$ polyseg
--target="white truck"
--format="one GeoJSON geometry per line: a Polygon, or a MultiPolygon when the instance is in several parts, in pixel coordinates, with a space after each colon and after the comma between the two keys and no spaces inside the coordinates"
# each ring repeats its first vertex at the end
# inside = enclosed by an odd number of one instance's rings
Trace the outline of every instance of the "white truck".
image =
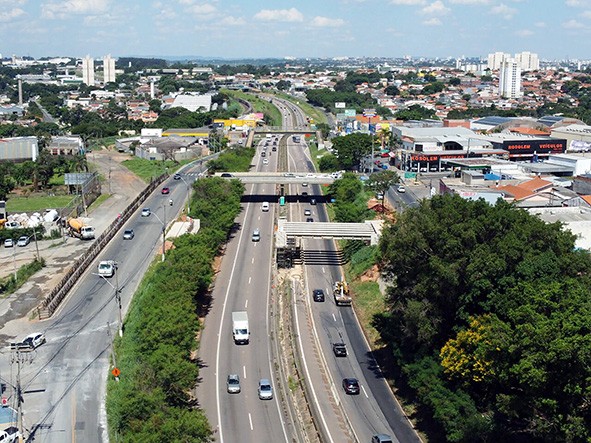
{"type": "Polygon", "coordinates": [[[236,312],[232,312],[232,331],[234,342],[237,344],[249,344],[249,333],[250,335],[247,311],[238,311],[236,312]]]}

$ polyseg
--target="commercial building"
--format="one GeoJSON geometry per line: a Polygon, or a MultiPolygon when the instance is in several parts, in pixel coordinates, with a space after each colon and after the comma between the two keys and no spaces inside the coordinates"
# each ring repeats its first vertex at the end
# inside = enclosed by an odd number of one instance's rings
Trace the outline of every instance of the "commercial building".
{"type": "Polygon", "coordinates": [[[116,77],[115,68],[115,60],[111,58],[110,54],[103,58],[103,67],[104,79],[104,83],[115,82],[116,77]]]}
{"type": "Polygon", "coordinates": [[[94,86],[95,81],[94,68],[94,59],[87,55],[82,61],[82,73],[83,83],[90,86],[94,86]]]}
{"type": "Polygon", "coordinates": [[[17,162],[30,160],[35,161],[39,154],[38,142],[37,137],[32,136],[30,137],[22,137],[6,138],[0,139],[0,162],[17,162]]]}
{"type": "Polygon", "coordinates": [[[212,96],[208,94],[202,95],[183,94],[181,95],[177,95],[170,106],[170,108],[181,107],[187,109],[192,112],[198,111],[207,112],[211,111],[212,96]]]}

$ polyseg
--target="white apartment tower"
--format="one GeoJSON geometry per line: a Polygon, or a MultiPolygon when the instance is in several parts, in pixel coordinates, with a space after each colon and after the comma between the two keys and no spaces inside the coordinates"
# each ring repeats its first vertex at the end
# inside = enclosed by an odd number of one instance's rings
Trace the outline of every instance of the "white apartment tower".
{"type": "Polygon", "coordinates": [[[537,54],[528,52],[522,52],[515,55],[515,59],[517,63],[519,63],[522,71],[534,71],[539,70],[539,59],[537,54]]]}
{"type": "Polygon", "coordinates": [[[501,64],[499,78],[499,95],[504,98],[516,98],[521,97],[521,68],[519,63],[514,59],[508,58],[501,64]]]}
{"type": "Polygon", "coordinates": [[[113,82],[115,82],[115,60],[111,58],[110,54],[103,58],[104,83],[113,82]]]}
{"type": "Polygon", "coordinates": [[[86,57],[82,59],[82,73],[83,83],[90,86],[94,86],[95,81],[94,72],[94,59],[87,55],[86,57]]]}
{"type": "Polygon", "coordinates": [[[512,58],[511,57],[511,55],[507,53],[500,52],[496,52],[494,53],[488,54],[488,68],[491,70],[496,70],[500,69],[502,62],[506,59],[512,58]]]}

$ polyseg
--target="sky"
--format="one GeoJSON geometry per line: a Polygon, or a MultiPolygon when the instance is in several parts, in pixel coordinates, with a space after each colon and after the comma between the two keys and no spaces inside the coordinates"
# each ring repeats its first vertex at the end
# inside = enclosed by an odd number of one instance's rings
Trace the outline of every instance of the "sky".
{"type": "Polygon", "coordinates": [[[225,58],[328,57],[485,57],[489,53],[499,51],[513,54],[524,51],[536,52],[541,59],[591,59],[591,0],[245,0],[0,0],[0,54],[5,57],[13,55],[39,57],[47,56],[102,57],[108,53],[114,56],[215,57],[225,58]]]}

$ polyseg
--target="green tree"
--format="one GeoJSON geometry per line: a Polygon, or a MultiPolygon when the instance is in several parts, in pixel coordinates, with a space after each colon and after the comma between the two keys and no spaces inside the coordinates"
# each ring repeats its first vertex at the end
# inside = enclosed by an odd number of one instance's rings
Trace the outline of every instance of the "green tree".
{"type": "Polygon", "coordinates": [[[390,96],[392,96],[394,97],[399,95],[400,93],[399,88],[394,85],[389,85],[384,89],[384,93],[390,96]]]}
{"type": "Polygon", "coordinates": [[[345,136],[335,137],[333,140],[333,148],[336,152],[340,163],[344,169],[349,170],[353,169],[359,166],[360,160],[371,152],[372,140],[372,136],[367,134],[357,133],[353,133],[345,136]]]}
{"type": "Polygon", "coordinates": [[[400,181],[400,179],[396,171],[389,170],[385,170],[383,171],[377,172],[370,175],[368,180],[365,182],[365,186],[375,192],[383,194],[382,200],[382,204],[383,204],[386,192],[394,185],[400,181]]]}

